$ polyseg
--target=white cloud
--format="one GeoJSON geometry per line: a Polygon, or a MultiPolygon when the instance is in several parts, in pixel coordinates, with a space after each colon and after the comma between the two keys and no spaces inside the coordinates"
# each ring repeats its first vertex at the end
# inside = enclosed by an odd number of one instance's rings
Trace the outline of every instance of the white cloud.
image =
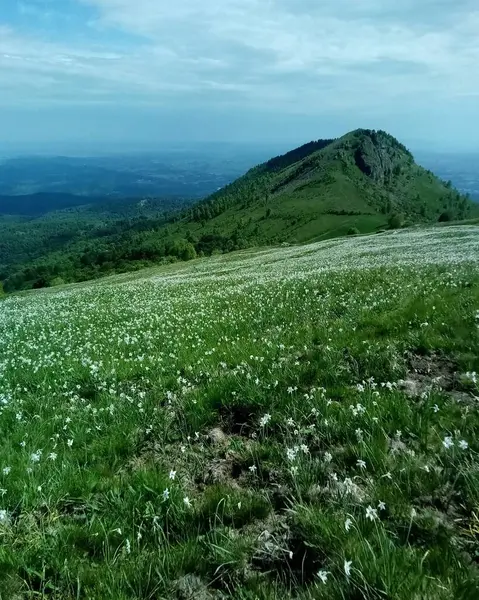
{"type": "Polygon", "coordinates": [[[445,100],[479,94],[479,14],[473,0],[403,0],[400,4],[394,0],[77,0],[96,11],[89,25],[102,31],[102,45],[68,42],[54,43],[4,27],[0,29],[0,86],[7,90],[0,102],[22,101],[115,101],[169,102],[172,95],[181,99],[193,94],[209,98],[212,103],[230,103],[311,113],[319,109],[332,110],[366,106],[375,107],[414,98],[415,103],[445,100]],[[132,36],[127,46],[115,41],[115,31],[132,36]]]}

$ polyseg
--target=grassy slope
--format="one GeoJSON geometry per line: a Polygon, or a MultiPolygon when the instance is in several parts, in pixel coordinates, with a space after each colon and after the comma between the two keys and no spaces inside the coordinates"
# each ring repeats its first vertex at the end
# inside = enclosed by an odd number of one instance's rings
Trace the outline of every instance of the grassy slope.
{"type": "Polygon", "coordinates": [[[27,598],[110,600],[176,598],[290,600],[375,598],[452,600],[473,599],[478,588],[479,520],[479,440],[478,386],[466,372],[479,371],[479,278],[478,227],[460,227],[362,237],[291,248],[244,252],[96,282],[9,298],[0,304],[0,425],[3,433],[0,454],[0,599],[27,598]],[[408,378],[410,397],[398,381],[408,378]],[[350,576],[345,575],[344,561],[352,561],[350,576]]]}

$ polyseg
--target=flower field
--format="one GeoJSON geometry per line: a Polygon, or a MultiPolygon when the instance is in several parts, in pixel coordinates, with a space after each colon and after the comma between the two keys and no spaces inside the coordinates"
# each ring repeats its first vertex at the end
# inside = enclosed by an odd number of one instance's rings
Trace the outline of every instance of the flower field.
{"type": "Polygon", "coordinates": [[[276,249],[240,252],[67,287],[8,297],[0,303],[0,600],[46,598],[58,600],[194,599],[286,600],[333,599],[455,600],[479,598],[479,368],[479,227],[467,226],[410,230],[276,249]]]}

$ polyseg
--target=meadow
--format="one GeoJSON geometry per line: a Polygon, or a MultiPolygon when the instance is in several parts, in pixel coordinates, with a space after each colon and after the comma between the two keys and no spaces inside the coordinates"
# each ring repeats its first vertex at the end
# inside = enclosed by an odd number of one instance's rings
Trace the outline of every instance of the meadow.
{"type": "Polygon", "coordinates": [[[105,600],[149,599],[330,600],[458,600],[479,598],[479,307],[479,226],[404,230],[273,249],[243,251],[75,285],[9,296],[0,302],[0,599],[105,600]]]}

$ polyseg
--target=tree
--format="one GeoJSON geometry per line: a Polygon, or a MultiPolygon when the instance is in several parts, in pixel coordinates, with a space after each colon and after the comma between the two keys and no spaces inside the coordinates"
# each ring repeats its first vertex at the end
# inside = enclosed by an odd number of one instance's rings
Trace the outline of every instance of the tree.
{"type": "Polygon", "coordinates": [[[450,211],[445,211],[441,213],[438,219],[439,222],[448,222],[453,220],[453,217],[450,211]]]}

